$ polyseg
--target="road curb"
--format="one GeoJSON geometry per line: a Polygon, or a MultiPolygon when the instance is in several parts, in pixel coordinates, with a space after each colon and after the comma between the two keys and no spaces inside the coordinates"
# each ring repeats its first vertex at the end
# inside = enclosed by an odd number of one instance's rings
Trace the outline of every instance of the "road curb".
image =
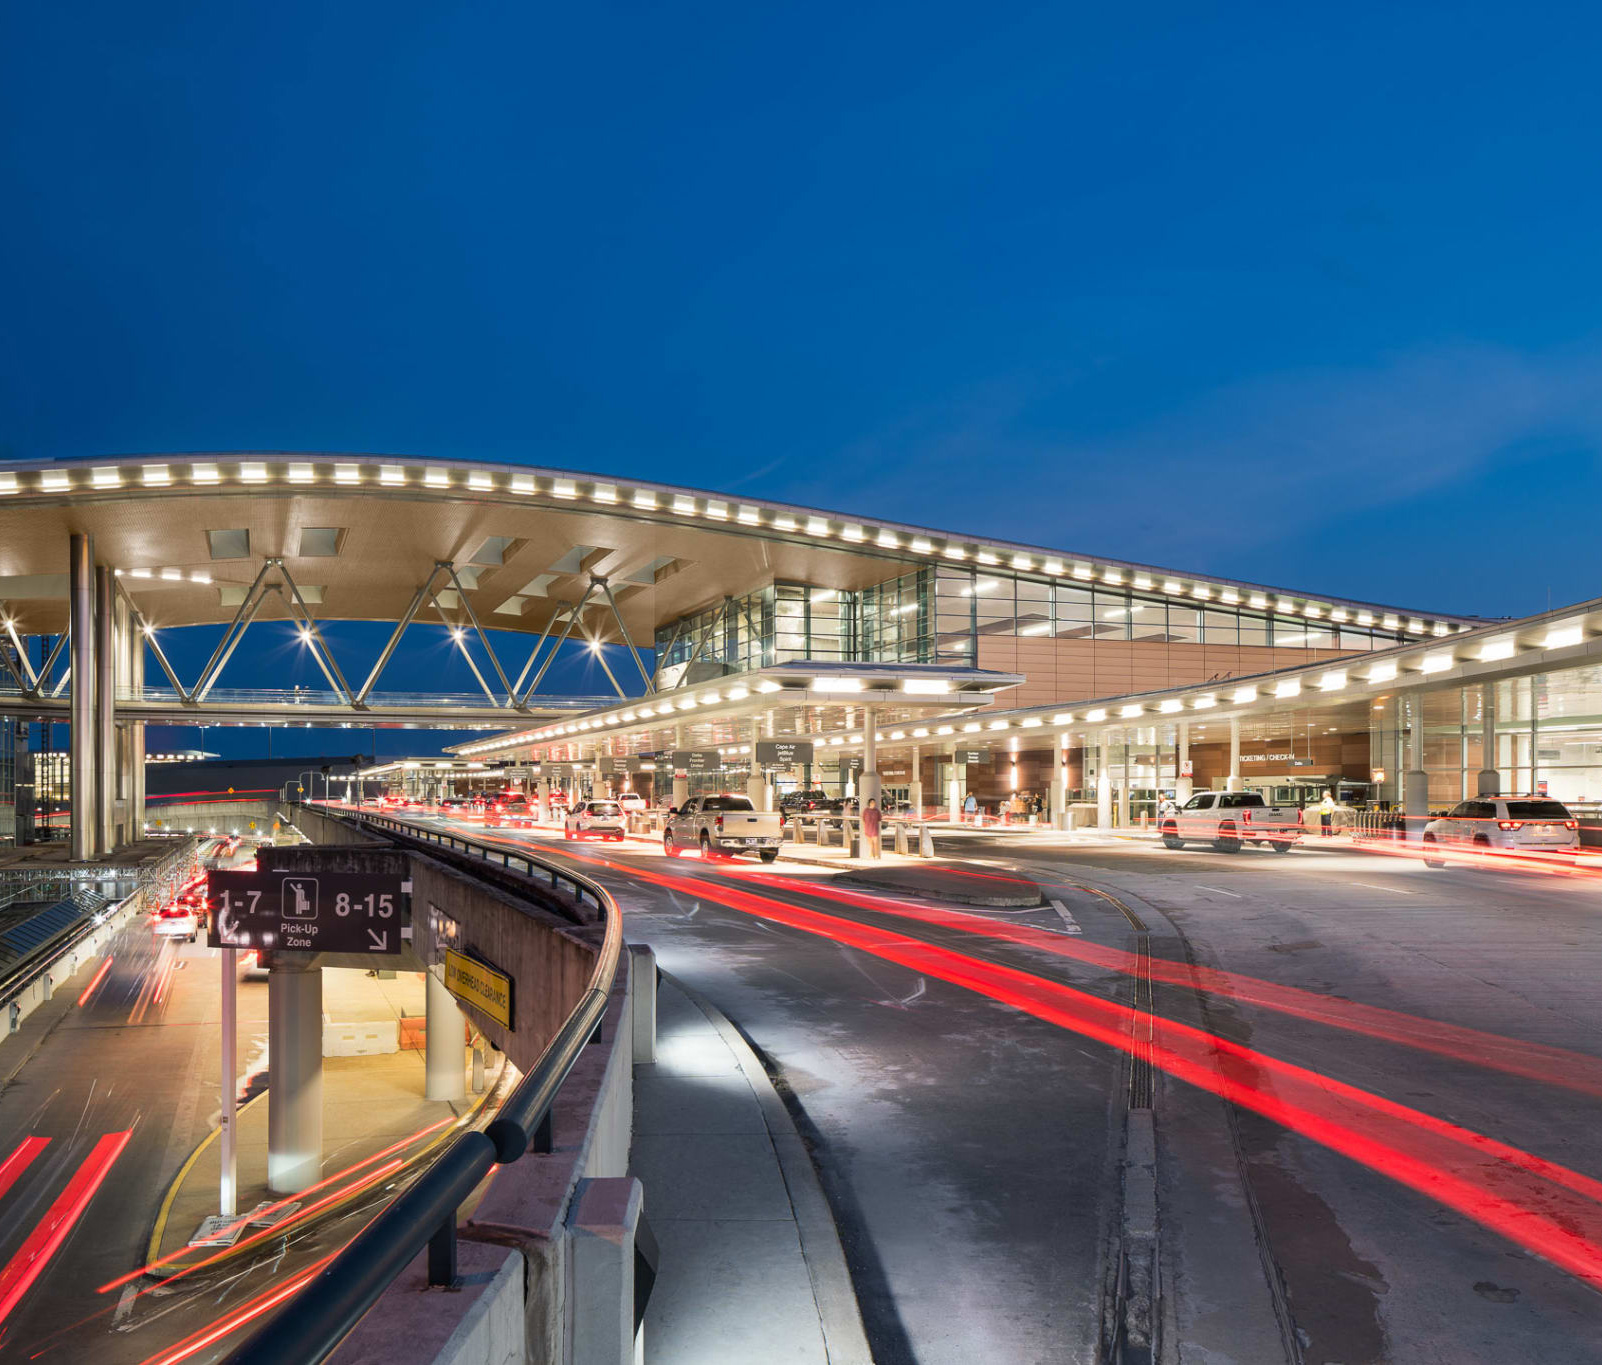
{"type": "Polygon", "coordinates": [[[739,1029],[712,1003],[675,976],[663,971],[661,975],[683,993],[707,1018],[734,1055],[757,1100],[778,1160],[795,1217],[804,1260],[807,1266],[830,1365],[872,1365],[873,1360],[835,1218],[825,1196],[811,1154],[761,1060],[739,1029]]]}

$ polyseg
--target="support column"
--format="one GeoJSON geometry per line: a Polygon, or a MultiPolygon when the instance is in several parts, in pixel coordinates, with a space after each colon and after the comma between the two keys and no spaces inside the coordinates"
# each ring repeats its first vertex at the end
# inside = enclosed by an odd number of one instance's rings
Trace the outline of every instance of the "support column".
{"type": "Polygon", "coordinates": [[[948,778],[947,793],[948,819],[954,823],[960,823],[962,814],[961,805],[962,798],[958,773],[957,750],[953,747],[950,762],[950,773],[948,778]]]}
{"type": "MultiPolygon", "coordinates": [[[[129,763],[129,786],[128,823],[131,838],[142,837],[145,824],[145,727],[143,723],[134,723],[127,728],[129,763]]],[[[133,695],[142,696],[144,683],[145,638],[128,612],[125,627],[127,680],[133,695]]]]}
{"type": "Polygon", "coordinates": [[[268,1186],[274,1194],[293,1194],[320,1180],[322,1136],[322,970],[298,963],[274,962],[269,972],[269,1051],[268,1186]]]}
{"type": "Polygon", "coordinates": [[[881,784],[877,768],[877,748],[875,732],[876,718],[875,708],[870,706],[863,709],[863,739],[862,762],[863,769],[858,787],[859,810],[865,809],[869,800],[876,800],[882,810],[881,784]]]}
{"type": "Polygon", "coordinates": [[[97,853],[103,856],[111,851],[117,842],[116,799],[117,772],[116,737],[114,717],[115,693],[115,616],[113,578],[109,567],[95,566],[95,672],[95,712],[94,729],[96,761],[97,853]]]}
{"type": "Polygon", "coordinates": [[[761,737],[762,725],[760,718],[753,718],[750,728],[751,751],[746,794],[758,811],[771,811],[774,807],[770,780],[763,771],[757,757],[759,741],[761,737]]]}
{"type": "Polygon", "coordinates": [[[920,759],[920,746],[916,745],[911,746],[909,788],[908,799],[913,818],[921,820],[923,809],[923,794],[920,759]]]}
{"type": "Polygon", "coordinates": [[[1067,786],[1067,771],[1065,757],[1066,734],[1053,734],[1053,765],[1049,804],[1049,811],[1052,828],[1063,830],[1068,829],[1066,792],[1067,786]]]}
{"type": "Polygon", "coordinates": [[[92,537],[73,533],[69,543],[70,687],[70,855],[75,862],[94,858],[97,847],[96,747],[94,740],[94,581],[92,537]]]}
{"type": "Polygon", "coordinates": [[[1407,698],[1407,710],[1409,722],[1408,745],[1408,767],[1405,774],[1404,799],[1405,833],[1408,840],[1421,841],[1428,814],[1428,781],[1424,766],[1424,728],[1423,724],[1424,696],[1423,692],[1412,692],[1407,698]]]}
{"type": "Polygon", "coordinates": [[[436,975],[434,969],[425,972],[425,1099],[454,1102],[465,1098],[465,1055],[466,1019],[455,999],[436,975]]]}
{"type": "Polygon", "coordinates": [[[1225,786],[1226,791],[1235,792],[1242,790],[1240,751],[1240,721],[1238,716],[1230,719],[1230,749],[1229,768],[1225,786]]]}
{"type": "Polygon", "coordinates": [[[1099,829],[1106,830],[1112,826],[1112,787],[1108,761],[1107,731],[1098,731],[1096,737],[1097,765],[1097,823],[1099,829]]]}
{"type": "Polygon", "coordinates": [[[538,781],[537,794],[537,817],[540,822],[547,822],[551,817],[551,786],[550,777],[542,775],[538,781]]]}
{"type": "Polygon", "coordinates": [[[1193,778],[1184,774],[1186,765],[1189,761],[1189,743],[1188,722],[1179,722],[1177,726],[1177,742],[1175,792],[1175,798],[1178,805],[1183,805],[1192,794],[1194,785],[1193,778]]]}
{"type": "MultiPolygon", "coordinates": [[[[680,808],[689,800],[689,784],[687,772],[681,774],[675,765],[672,775],[672,796],[671,805],[676,808],[680,808]]],[[[685,726],[679,724],[675,729],[675,749],[682,750],[687,747],[685,726]]]]}
{"type": "Polygon", "coordinates": [[[1500,775],[1497,765],[1496,742],[1496,684],[1486,683],[1481,685],[1482,733],[1482,766],[1477,776],[1477,795],[1483,797],[1500,795],[1500,775]]]}

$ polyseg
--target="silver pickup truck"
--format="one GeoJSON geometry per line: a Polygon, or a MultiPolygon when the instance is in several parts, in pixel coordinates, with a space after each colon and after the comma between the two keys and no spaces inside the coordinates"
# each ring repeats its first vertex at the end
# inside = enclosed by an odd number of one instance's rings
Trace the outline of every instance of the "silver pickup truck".
{"type": "Polygon", "coordinates": [[[736,795],[716,795],[688,799],[683,806],[670,811],[664,830],[664,849],[668,856],[677,856],[687,849],[698,849],[704,858],[720,854],[757,853],[764,863],[776,860],[783,838],[783,816],[776,812],[759,812],[748,797],[736,795]]]}
{"type": "Polygon", "coordinates": [[[1171,849],[1179,849],[1187,842],[1207,842],[1220,851],[1237,853],[1246,842],[1258,842],[1282,853],[1288,851],[1302,836],[1301,814],[1298,808],[1269,805],[1261,794],[1256,792],[1207,792],[1194,793],[1176,812],[1160,817],[1159,829],[1164,845],[1171,849]]]}

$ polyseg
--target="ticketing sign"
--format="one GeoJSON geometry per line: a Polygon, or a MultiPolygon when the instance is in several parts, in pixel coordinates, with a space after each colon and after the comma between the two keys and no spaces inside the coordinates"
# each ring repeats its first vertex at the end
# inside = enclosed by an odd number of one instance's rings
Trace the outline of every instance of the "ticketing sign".
{"type": "Polygon", "coordinates": [[[786,767],[814,762],[814,749],[812,741],[790,740],[758,740],[756,744],[756,756],[759,763],[786,767]]]}
{"type": "Polygon", "coordinates": [[[339,873],[291,873],[258,871],[217,871],[209,874],[209,897],[213,913],[207,942],[215,947],[304,951],[397,954],[401,952],[403,915],[412,883],[397,874],[339,873]]]}

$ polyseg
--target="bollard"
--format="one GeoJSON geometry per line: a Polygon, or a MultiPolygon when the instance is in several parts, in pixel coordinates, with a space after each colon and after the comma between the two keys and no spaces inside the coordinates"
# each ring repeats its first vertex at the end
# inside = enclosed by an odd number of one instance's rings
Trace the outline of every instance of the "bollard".
{"type": "Polygon", "coordinates": [[[898,856],[905,856],[908,852],[906,823],[898,822],[895,827],[895,851],[898,856]]]}
{"type": "Polygon", "coordinates": [[[919,825],[919,856],[931,859],[934,855],[931,832],[927,822],[919,825]]]}

